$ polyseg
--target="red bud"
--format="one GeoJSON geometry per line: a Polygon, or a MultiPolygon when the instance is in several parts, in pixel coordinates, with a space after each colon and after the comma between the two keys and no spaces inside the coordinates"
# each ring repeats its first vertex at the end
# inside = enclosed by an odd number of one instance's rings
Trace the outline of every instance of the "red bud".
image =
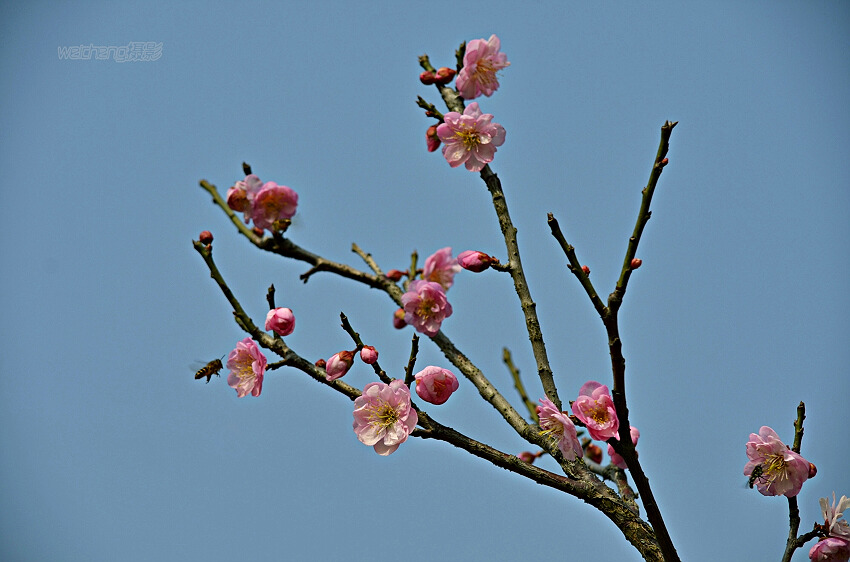
{"type": "Polygon", "coordinates": [[[447,67],[441,67],[436,73],[435,82],[439,85],[446,85],[452,81],[456,73],[456,71],[447,67]]]}
{"type": "Polygon", "coordinates": [[[200,233],[199,240],[204,245],[208,246],[212,243],[213,239],[213,234],[209,231],[203,231],[200,233]]]}
{"type": "Polygon", "coordinates": [[[423,84],[428,85],[434,84],[437,78],[435,74],[429,71],[423,71],[420,75],[420,80],[423,84]]]}
{"type": "Polygon", "coordinates": [[[586,275],[589,275],[590,273],[590,269],[588,266],[584,265],[581,268],[586,275]]]}
{"type": "Polygon", "coordinates": [[[635,258],[631,260],[631,264],[630,265],[632,270],[637,269],[642,265],[642,260],[637,258],[635,258]]]}

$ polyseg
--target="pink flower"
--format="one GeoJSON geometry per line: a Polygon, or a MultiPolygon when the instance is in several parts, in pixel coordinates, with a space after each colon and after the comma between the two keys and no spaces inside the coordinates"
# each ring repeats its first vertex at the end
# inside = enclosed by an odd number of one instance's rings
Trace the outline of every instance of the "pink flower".
{"type": "Polygon", "coordinates": [[[370,365],[375,363],[378,358],[378,353],[376,349],[372,346],[367,345],[361,349],[360,354],[361,360],[365,363],[370,365]]]}
{"type": "Polygon", "coordinates": [[[451,167],[457,167],[464,163],[468,171],[479,172],[487,164],[493,160],[497,146],[501,146],[505,140],[505,129],[497,123],[490,123],[494,115],[481,113],[477,102],[473,102],[464,111],[463,115],[456,112],[449,112],[444,115],[444,122],[437,127],[437,133],[440,139],[444,143],[443,154],[451,167]]]}
{"type": "MultiPolygon", "coordinates": [[[[627,469],[627,466],[624,460],[614,449],[612,445],[608,444],[608,454],[612,463],[622,469],[627,469]]],[[[636,445],[638,441],[640,434],[638,429],[630,425],[630,436],[633,444],[636,445]]],[[[613,437],[619,441],[619,434],[617,434],[613,437]]]]}
{"type": "Polygon", "coordinates": [[[496,76],[496,72],[510,65],[505,54],[500,52],[500,40],[494,33],[487,42],[483,39],[472,40],[468,42],[463,60],[464,65],[457,79],[457,88],[461,96],[465,99],[473,99],[481,95],[490,96],[500,87],[496,76]]]}
{"type": "Polygon", "coordinates": [[[439,283],[446,292],[453,284],[454,275],[462,269],[456,259],[452,258],[452,251],[451,247],[446,247],[434,253],[426,259],[423,271],[423,280],[439,283]]]}
{"type": "Polygon", "coordinates": [[[361,396],[354,400],[354,419],[353,428],[359,440],[366,445],[373,446],[377,453],[384,456],[393,453],[415,428],[419,416],[411,406],[409,389],[402,380],[395,379],[388,385],[382,382],[369,383],[364,388],[361,396]]]}
{"type": "Polygon", "coordinates": [[[496,260],[490,256],[480,251],[464,251],[458,255],[457,260],[458,264],[464,269],[474,272],[481,272],[489,268],[496,260]]]}
{"type": "Polygon", "coordinates": [[[619,423],[612,399],[607,386],[594,381],[588,381],[581,387],[579,396],[572,405],[572,411],[585,425],[590,435],[593,439],[605,441],[617,435],[619,423]]]}
{"type": "Polygon", "coordinates": [[[830,537],[822,539],[812,547],[809,553],[810,560],[821,562],[848,562],[850,559],[850,541],[837,537],[830,537]]]}
{"type": "Polygon", "coordinates": [[[267,313],[265,325],[265,329],[273,331],[281,336],[288,336],[294,331],[295,319],[293,312],[288,308],[275,308],[267,313]]]}
{"type": "Polygon", "coordinates": [[[401,299],[404,311],[404,321],[414,327],[417,331],[429,336],[433,336],[440,330],[441,322],[452,314],[452,307],[448,302],[442,287],[439,283],[422,280],[415,280],[409,284],[408,291],[402,295],[401,299]]]}
{"type": "Polygon", "coordinates": [[[266,182],[254,197],[251,214],[255,227],[272,231],[280,228],[274,224],[290,218],[296,213],[298,198],[297,192],[286,186],[281,186],[273,182],[266,182]]]}
{"type": "Polygon", "coordinates": [[[235,350],[230,352],[226,365],[230,372],[228,376],[228,384],[236,390],[239,398],[244,397],[249,393],[258,397],[261,393],[265,369],[268,361],[251,338],[246,338],[237,343],[235,350]]]}
{"type": "Polygon", "coordinates": [[[824,517],[824,525],[827,529],[828,537],[820,540],[810,551],[809,556],[812,561],[846,562],[850,559],[850,526],[843,518],[843,511],[850,508],[850,499],[843,495],[836,505],[835,495],[833,491],[833,500],[831,506],[827,502],[827,498],[820,498],[821,511],[824,517]]]}
{"type": "Polygon", "coordinates": [[[762,495],[784,495],[789,498],[797,495],[809,474],[809,462],[799,454],[789,449],[779,438],[775,431],[767,426],[762,426],[758,434],[752,433],[746,445],[746,453],[749,460],[744,469],[744,475],[752,477],[754,470],[758,467],[754,482],[762,495]]]}
{"type": "Polygon", "coordinates": [[[339,378],[346,374],[353,364],[354,352],[345,350],[335,354],[331,358],[327,360],[326,367],[326,380],[330,382],[339,378]]]}
{"type": "Polygon", "coordinates": [[[250,222],[253,203],[255,197],[262,187],[262,182],[254,173],[246,176],[244,180],[237,181],[234,186],[229,189],[227,193],[227,203],[230,208],[235,211],[244,213],[244,219],[246,224],[250,222]]]}
{"type": "Polygon", "coordinates": [[[416,385],[416,393],[424,400],[437,406],[446,402],[453,392],[457,390],[459,386],[458,380],[451,371],[434,366],[429,366],[424,369],[415,375],[416,385]]]}
{"type": "Polygon", "coordinates": [[[536,407],[540,425],[544,433],[557,441],[558,447],[568,461],[572,461],[583,456],[583,449],[577,437],[576,427],[568,415],[558,410],[552,401],[544,398],[539,400],[541,405],[536,407]]]}

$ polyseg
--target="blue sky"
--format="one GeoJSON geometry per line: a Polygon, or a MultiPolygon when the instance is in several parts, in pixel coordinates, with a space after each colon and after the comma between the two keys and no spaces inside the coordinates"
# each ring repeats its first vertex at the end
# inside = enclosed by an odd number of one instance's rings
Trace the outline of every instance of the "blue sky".
{"type": "MultiPolygon", "coordinates": [[[[639,560],[639,556],[603,516],[578,500],[531,483],[442,443],[412,439],[387,459],[354,438],[350,402],[294,370],[269,373],[260,398],[239,399],[220,377],[205,385],[192,379],[192,362],[220,357],[244,337],[190,242],[204,229],[213,231],[216,262],[250,314],[261,319],[269,283],[298,319],[288,343],[307,358],[326,357],[351,345],[337,325],[340,310],[380,353],[382,366],[399,377],[409,350],[410,330],[394,331],[388,322],[395,306],[383,295],[324,274],[298,282],[306,267],[251,250],[198,186],[202,177],[226,190],[247,160],[262,178],[291,186],[301,196],[291,238],[327,258],[364,268],[349,246],[356,241],[386,269],[406,267],[411,250],[425,256],[445,246],[506,256],[496,220],[481,179],[425,151],[424,132],[430,123],[413,103],[419,94],[437,103],[435,91],[418,83],[417,55],[427,52],[437,66],[450,65],[459,42],[498,34],[512,65],[501,74],[502,89],[479,102],[508,132],[492,166],[503,182],[561,397],[572,399],[587,379],[611,384],[605,332],[546,226],[546,212],[554,213],[602,294],[613,288],[665,119],[679,121],[638,255],[645,264],[632,277],[621,316],[631,421],[642,430],[638,451],[681,557],[690,561],[779,559],[787,534],[787,502],[745,489],[744,442],[764,424],[790,442],[797,402],[807,402],[803,453],[820,471],[799,494],[803,531],[820,518],[818,497],[849,494],[847,442],[850,165],[850,10],[844,2],[605,3],[476,4],[379,2],[355,7],[344,2],[206,3],[34,2],[0,7],[4,46],[0,54],[0,157],[4,201],[0,223],[2,333],[0,413],[0,559],[17,561],[406,559],[477,560],[540,558],[639,560]],[[163,43],[157,61],[59,60],[59,46],[122,46],[134,41],[163,43]]],[[[518,305],[506,275],[461,273],[448,295],[456,312],[442,328],[508,398],[515,399],[500,356],[509,346],[534,398],[542,396],[518,305]]],[[[440,421],[510,453],[528,449],[463,380],[448,404],[426,409],[440,421]]],[[[418,364],[449,366],[434,346],[424,340],[418,364]]],[[[345,379],[361,389],[374,375],[360,364],[345,379]]]]}

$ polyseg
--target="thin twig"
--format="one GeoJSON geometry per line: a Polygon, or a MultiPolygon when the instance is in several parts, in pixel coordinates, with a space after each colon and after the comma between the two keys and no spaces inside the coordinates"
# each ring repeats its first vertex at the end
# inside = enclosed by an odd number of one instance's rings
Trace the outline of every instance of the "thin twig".
{"type": "Polygon", "coordinates": [[[507,367],[514,381],[514,386],[527,409],[531,418],[534,423],[539,423],[536,405],[529,399],[520,377],[520,371],[513,363],[511,354],[509,349],[505,347],[503,350],[503,361],[507,367]]]}

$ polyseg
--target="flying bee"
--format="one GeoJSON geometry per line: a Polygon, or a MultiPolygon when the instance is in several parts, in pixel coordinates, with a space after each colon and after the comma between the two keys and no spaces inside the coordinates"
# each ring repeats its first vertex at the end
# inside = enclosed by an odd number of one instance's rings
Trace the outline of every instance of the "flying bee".
{"type": "Polygon", "coordinates": [[[754,467],[750,476],[748,480],[748,486],[751,490],[757,481],[761,480],[764,476],[763,475],[764,470],[761,464],[754,467]]]}
{"type": "Polygon", "coordinates": [[[195,373],[194,379],[199,380],[206,377],[208,385],[213,375],[220,376],[219,373],[223,368],[222,359],[214,359],[205,365],[195,373]]]}

